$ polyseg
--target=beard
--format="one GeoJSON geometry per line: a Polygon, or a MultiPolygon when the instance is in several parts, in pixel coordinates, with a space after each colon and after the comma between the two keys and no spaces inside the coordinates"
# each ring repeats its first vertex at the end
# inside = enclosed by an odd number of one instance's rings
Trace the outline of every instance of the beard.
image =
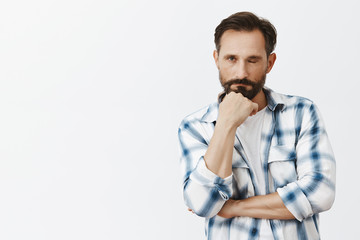
{"type": "Polygon", "coordinates": [[[227,94],[232,91],[236,93],[240,93],[245,97],[251,100],[252,99],[261,91],[264,86],[266,78],[266,73],[264,73],[261,77],[259,81],[252,81],[246,78],[240,79],[234,79],[228,80],[226,81],[222,76],[220,72],[219,71],[219,76],[221,84],[223,87],[226,94],[227,94]],[[248,85],[246,86],[238,86],[234,89],[230,89],[233,84],[239,84],[248,85]],[[247,89],[249,85],[251,87],[248,91],[247,89]]]}

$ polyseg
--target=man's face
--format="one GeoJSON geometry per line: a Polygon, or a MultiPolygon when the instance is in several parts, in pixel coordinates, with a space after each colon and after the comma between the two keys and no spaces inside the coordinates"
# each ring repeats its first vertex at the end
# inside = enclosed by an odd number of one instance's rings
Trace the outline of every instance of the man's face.
{"type": "Polygon", "coordinates": [[[269,60],[267,57],[265,47],[265,40],[262,34],[258,29],[250,32],[244,31],[226,30],[221,38],[220,46],[220,52],[214,51],[214,56],[216,64],[219,70],[219,75],[220,81],[226,93],[231,92],[229,91],[239,92],[247,98],[252,99],[261,91],[265,83],[266,75],[271,69],[276,57],[274,53],[270,55],[269,60]]]}

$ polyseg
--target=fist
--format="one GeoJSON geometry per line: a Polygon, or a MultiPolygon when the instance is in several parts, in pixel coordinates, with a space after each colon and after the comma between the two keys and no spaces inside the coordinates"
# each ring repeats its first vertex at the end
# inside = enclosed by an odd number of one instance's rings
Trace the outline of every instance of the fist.
{"type": "Polygon", "coordinates": [[[236,128],[242,124],[248,117],[256,114],[258,110],[258,104],[253,102],[244,96],[240,93],[231,92],[225,96],[223,100],[219,106],[219,111],[218,122],[220,122],[230,126],[236,128]]]}

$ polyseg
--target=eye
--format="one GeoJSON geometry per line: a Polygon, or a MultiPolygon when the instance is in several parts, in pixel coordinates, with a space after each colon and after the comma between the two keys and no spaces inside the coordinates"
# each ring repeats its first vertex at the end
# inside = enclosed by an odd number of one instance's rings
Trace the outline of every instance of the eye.
{"type": "Polygon", "coordinates": [[[227,59],[232,62],[236,61],[236,58],[233,56],[229,56],[227,59]]]}
{"type": "Polygon", "coordinates": [[[249,57],[247,61],[250,63],[258,63],[259,62],[261,58],[254,56],[253,57],[249,57]]]}

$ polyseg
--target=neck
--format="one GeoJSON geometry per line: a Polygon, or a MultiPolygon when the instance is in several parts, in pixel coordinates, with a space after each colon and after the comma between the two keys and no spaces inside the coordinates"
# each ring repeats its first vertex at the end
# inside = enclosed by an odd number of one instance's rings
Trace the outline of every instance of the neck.
{"type": "Polygon", "coordinates": [[[266,96],[263,90],[263,89],[252,99],[250,100],[253,101],[255,103],[257,103],[259,107],[258,110],[259,111],[266,107],[267,105],[267,101],[266,96]]]}

